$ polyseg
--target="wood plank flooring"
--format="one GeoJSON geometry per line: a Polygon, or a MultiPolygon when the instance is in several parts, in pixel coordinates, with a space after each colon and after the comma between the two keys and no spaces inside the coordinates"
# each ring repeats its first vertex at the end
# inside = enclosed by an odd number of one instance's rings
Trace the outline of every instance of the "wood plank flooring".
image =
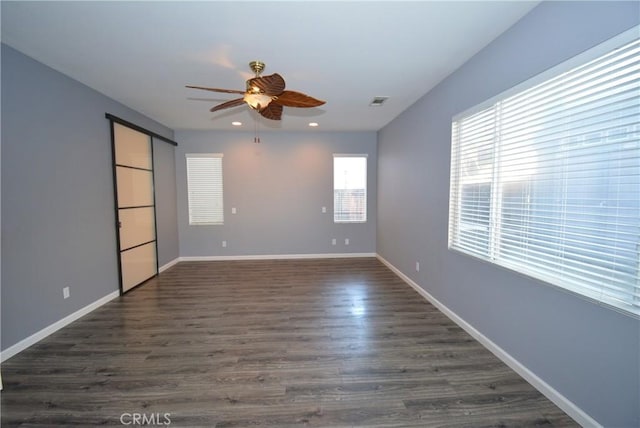
{"type": "Polygon", "coordinates": [[[2,364],[1,426],[91,426],[106,425],[198,427],[469,427],[578,426],[564,413],[426,301],[375,258],[345,259],[212,262],[182,262],[125,296],[107,304],[2,364]]]}

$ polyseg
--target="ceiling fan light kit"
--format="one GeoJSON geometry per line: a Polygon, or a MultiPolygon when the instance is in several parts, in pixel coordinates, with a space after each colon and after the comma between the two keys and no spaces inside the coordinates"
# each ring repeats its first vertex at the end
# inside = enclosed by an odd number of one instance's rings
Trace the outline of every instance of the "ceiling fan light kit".
{"type": "Polygon", "coordinates": [[[252,108],[259,111],[268,106],[268,104],[273,100],[270,96],[257,92],[252,92],[244,95],[243,100],[252,108]]]}
{"type": "Polygon", "coordinates": [[[260,75],[267,65],[260,61],[253,61],[249,63],[250,69],[255,73],[255,77],[246,81],[246,91],[196,86],[187,85],[188,88],[205,90],[215,92],[240,94],[244,97],[231,100],[218,105],[209,110],[212,112],[241,105],[245,103],[264,117],[271,120],[281,120],[283,107],[308,108],[317,107],[326,103],[323,101],[319,100],[300,92],[285,90],[285,81],[279,74],[275,73],[271,75],[263,76],[260,75]]]}

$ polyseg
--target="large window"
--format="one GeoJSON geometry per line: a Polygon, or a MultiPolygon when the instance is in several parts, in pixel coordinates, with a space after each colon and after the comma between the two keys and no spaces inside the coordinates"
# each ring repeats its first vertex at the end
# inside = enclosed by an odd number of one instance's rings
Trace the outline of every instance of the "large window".
{"type": "Polygon", "coordinates": [[[367,159],[366,155],[334,155],[334,222],[338,223],[357,222],[366,222],[367,218],[367,159]]]}
{"type": "Polygon", "coordinates": [[[575,60],[518,87],[454,119],[452,126],[452,149],[449,227],[449,247],[545,281],[636,316],[640,315],[640,43],[636,28],[582,55],[579,66],[575,60]]]}
{"type": "Polygon", "coordinates": [[[186,154],[187,171],[188,191],[189,225],[209,225],[222,224],[224,219],[223,204],[223,197],[222,154],[186,154]]]}

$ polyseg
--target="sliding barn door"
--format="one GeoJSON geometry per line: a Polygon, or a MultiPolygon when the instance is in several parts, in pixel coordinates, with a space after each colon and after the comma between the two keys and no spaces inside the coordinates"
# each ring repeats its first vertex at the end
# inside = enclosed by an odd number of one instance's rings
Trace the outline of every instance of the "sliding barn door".
{"type": "Polygon", "coordinates": [[[121,293],[124,293],[156,275],[158,271],[153,166],[152,138],[148,135],[112,121],[115,196],[118,234],[118,245],[121,293]]]}

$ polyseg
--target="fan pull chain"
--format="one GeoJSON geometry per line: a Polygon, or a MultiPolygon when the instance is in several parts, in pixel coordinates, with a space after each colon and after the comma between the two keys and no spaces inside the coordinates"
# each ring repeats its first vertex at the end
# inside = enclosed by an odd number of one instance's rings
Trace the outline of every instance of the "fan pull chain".
{"type": "Polygon", "coordinates": [[[254,129],[255,131],[254,143],[261,143],[259,133],[259,119],[257,118],[254,123],[255,125],[254,129]]]}

